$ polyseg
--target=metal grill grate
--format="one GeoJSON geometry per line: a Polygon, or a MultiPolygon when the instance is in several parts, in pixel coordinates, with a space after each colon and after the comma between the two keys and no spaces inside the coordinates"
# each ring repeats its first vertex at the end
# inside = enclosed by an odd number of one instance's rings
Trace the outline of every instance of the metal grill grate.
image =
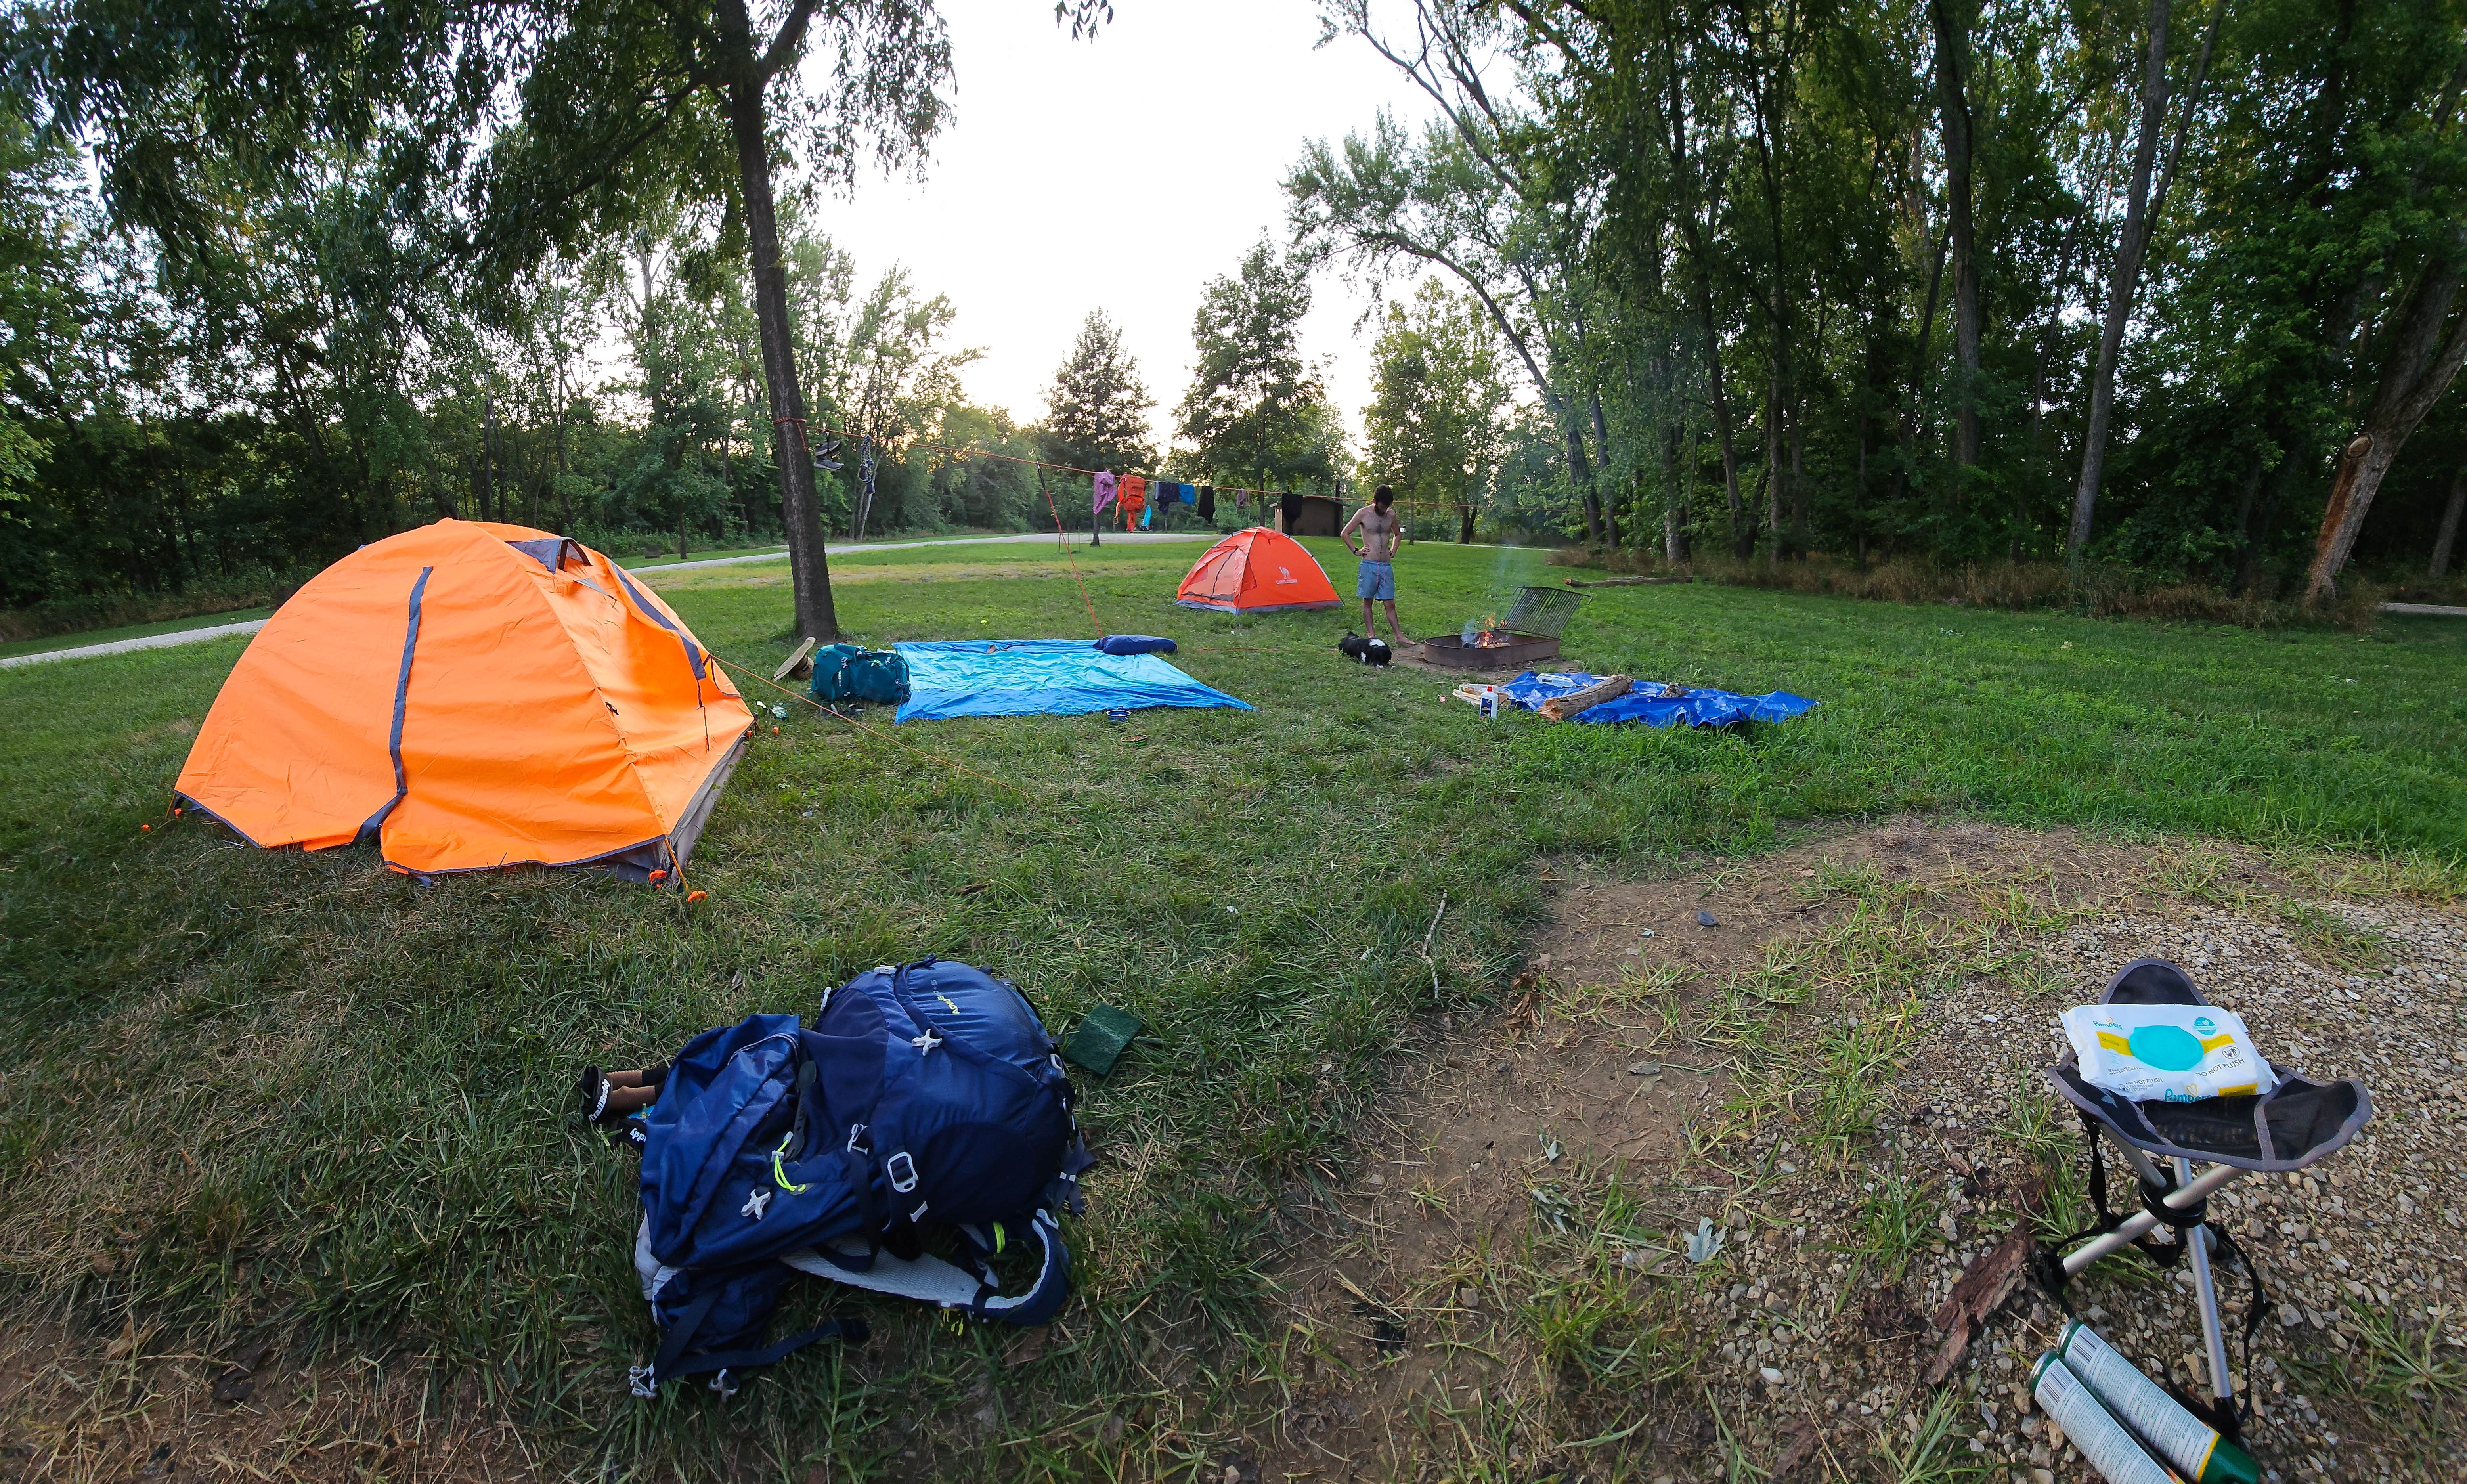
{"type": "Polygon", "coordinates": [[[1505,626],[1512,633],[1554,639],[1561,637],[1581,600],[1581,595],[1563,589],[1528,586],[1520,589],[1505,618],[1505,626]]]}

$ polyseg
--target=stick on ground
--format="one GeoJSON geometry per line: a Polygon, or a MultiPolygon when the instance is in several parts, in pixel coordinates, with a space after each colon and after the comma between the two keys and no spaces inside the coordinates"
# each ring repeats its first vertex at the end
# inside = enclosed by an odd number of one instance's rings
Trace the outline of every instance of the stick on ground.
{"type": "Polygon", "coordinates": [[[1928,1386],[1939,1385],[1958,1364],[1978,1329],[2025,1281],[2035,1242],[2031,1225],[2045,1200],[2045,1176],[2037,1175],[2022,1189],[2015,1225],[1994,1249],[1971,1264],[1934,1317],[1934,1325],[1944,1338],[1923,1379],[1928,1386]]]}

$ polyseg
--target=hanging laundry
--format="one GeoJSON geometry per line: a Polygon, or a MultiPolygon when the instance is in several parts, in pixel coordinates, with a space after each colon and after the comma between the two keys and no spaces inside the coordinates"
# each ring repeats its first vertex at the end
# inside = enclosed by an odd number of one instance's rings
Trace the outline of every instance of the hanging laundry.
{"type": "Polygon", "coordinates": [[[1195,505],[1197,501],[1197,487],[1188,483],[1182,483],[1177,485],[1177,493],[1180,503],[1187,505],[1195,505]]]}
{"type": "Polygon", "coordinates": [[[1092,515],[1101,513],[1116,497],[1118,481],[1116,476],[1106,471],[1100,471],[1093,476],[1093,499],[1092,515]]]}
{"type": "Polygon", "coordinates": [[[1247,511],[1250,501],[1251,490],[1238,487],[1234,493],[1237,509],[1247,511]]]}
{"type": "Polygon", "coordinates": [[[1139,523],[1140,528],[1144,529],[1148,528],[1155,512],[1155,506],[1149,506],[1143,512],[1139,523]]]}
{"type": "Polygon", "coordinates": [[[1302,496],[1293,491],[1286,491],[1279,496],[1280,529],[1287,535],[1295,534],[1303,509],[1302,496]]]}
{"type": "Polygon", "coordinates": [[[1214,515],[1215,500],[1215,487],[1211,484],[1204,484],[1198,487],[1197,513],[1201,519],[1212,519],[1214,515]]]}
{"type": "Polygon", "coordinates": [[[1127,528],[1134,524],[1145,524],[1143,518],[1147,505],[1148,482],[1140,475],[1122,475],[1118,482],[1118,502],[1122,513],[1123,526],[1127,528]]]}

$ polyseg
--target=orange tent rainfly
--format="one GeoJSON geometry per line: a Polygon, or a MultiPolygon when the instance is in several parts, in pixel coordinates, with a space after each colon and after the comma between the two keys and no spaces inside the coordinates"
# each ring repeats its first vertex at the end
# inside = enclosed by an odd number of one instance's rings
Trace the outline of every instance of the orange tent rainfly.
{"type": "Polygon", "coordinates": [[[1177,592],[1176,602],[1185,607],[1237,613],[1265,613],[1335,608],[1340,601],[1326,574],[1307,550],[1289,537],[1263,528],[1252,528],[1234,533],[1210,548],[1191,568],[1177,592]]]}
{"type": "Polygon", "coordinates": [[[248,646],[207,716],[175,787],[181,796],[260,846],[332,847],[375,836],[388,866],[419,875],[520,865],[596,866],[643,881],[681,867],[708,819],[753,726],[749,709],[721,669],[670,610],[603,555],[569,539],[517,526],[445,520],[366,546],[321,573],[283,604],[248,646]]]}

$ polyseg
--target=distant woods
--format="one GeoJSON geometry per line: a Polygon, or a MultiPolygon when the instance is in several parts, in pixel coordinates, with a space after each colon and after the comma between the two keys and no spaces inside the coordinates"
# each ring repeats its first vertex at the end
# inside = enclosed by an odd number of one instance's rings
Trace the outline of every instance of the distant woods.
{"type": "MultiPolygon", "coordinates": [[[[1335,29],[1391,61],[1433,104],[1418,128],[1382,115],[1341,143],[1311,145],[1287,177],[1293,232],[1308,260],[1361,283],[1444,282],[1478,311],[1522,402],[1547,419],[1564,529],[1592,544],[1682,559],[1702,549],[1773,564],[1822,551],[1853,559],[2097,561],[2252,593],[2327,594],[2352,558],[2419,576],[2446,566],[2467,436],[2452,382],[2467,350],[2467,5],[2458,0],[1543,0],[1506,5],[1336,0],[1335,29]]],[[[1391,386],[1396,368],[1434,349],[1390,321],[1372,443],[1468,402],[1391,386]]]]}
{"type": "MultiPolygon", "coordinates": [[[[60,601],[106,592],[147,596],[292,573],[395,530],[444,516],[512,522],[569,532],[624,556],[781,540],[781,504],[760,347],[741,268],[717,250],[717,213],[648,221],[576,261],[553,260],[475,304],[446,294],[412,306],[409,332],[353,304],[313,254],[328,240],[312,211],[263,238],[267,259],[212,258],[167,280],[79,200],[68,156],[32,167],[22,149],[5,194],[22,206],[21,181],[51,182],[46,259],[9,280],[12,391],[0,433],[0,604],[60,601]]],[[[860,284],[845,251],[791,221],[782,253],[800,379],[809,397],[806,439],[819,450],[826,427],[866,429],[816,485],[824,524],[845,536],[855,515],[859,449],[879,449],[871,528],[1044,524],[1035,483],[1013,466],[904,449],[917,438],[1033,457],[1037,443],[1004,413],[968,402],[958,376],[974,352],[950,344],[951,304],[895,270],[860,284]]]]}
{"type": "MultiPolygon", "coordinates": [[[[1194,289],[1192,382],[1152,390],[1102,312],[1089,317],[1039,410],[977,406],[949,301],[896,270],[864,282],[828,235],[829,186],[915,162],[946,120],[951,47],[930,0],[748,8],[739,0],[526,0],[301,11],[261,0],[38,0],[0,15],[0,608],[274,587],[365,541],[446,514],[553,526],[622,552],[787,539],[798,551],[798,622],[830,631],[824,534],[1051,524],[1056,492],[1027,459],[1261,486],[1393,483],[1419,537],[1567,540],[1640,560],[2094,564],[2258,597],[2326,595],[2350,572],[2441,576],[2467,503],[2467,425],[2454,383],[2467,352],[2467,0],[1328,0],[1338,44],[1376,50],[1429,101],[1425,124],[1369,117],[1350,138],[1306,146],[1286,178],[1289,228],[1194,289]],[[1378,294],[1360,326],[1373,363],[1356,441],[1298,335],[1315,293],[1341,280],[1378,294]]],[[[1073,0],[1056,23],[1082,35],[1111,20],[1102,0],[1073,0]]]]}

